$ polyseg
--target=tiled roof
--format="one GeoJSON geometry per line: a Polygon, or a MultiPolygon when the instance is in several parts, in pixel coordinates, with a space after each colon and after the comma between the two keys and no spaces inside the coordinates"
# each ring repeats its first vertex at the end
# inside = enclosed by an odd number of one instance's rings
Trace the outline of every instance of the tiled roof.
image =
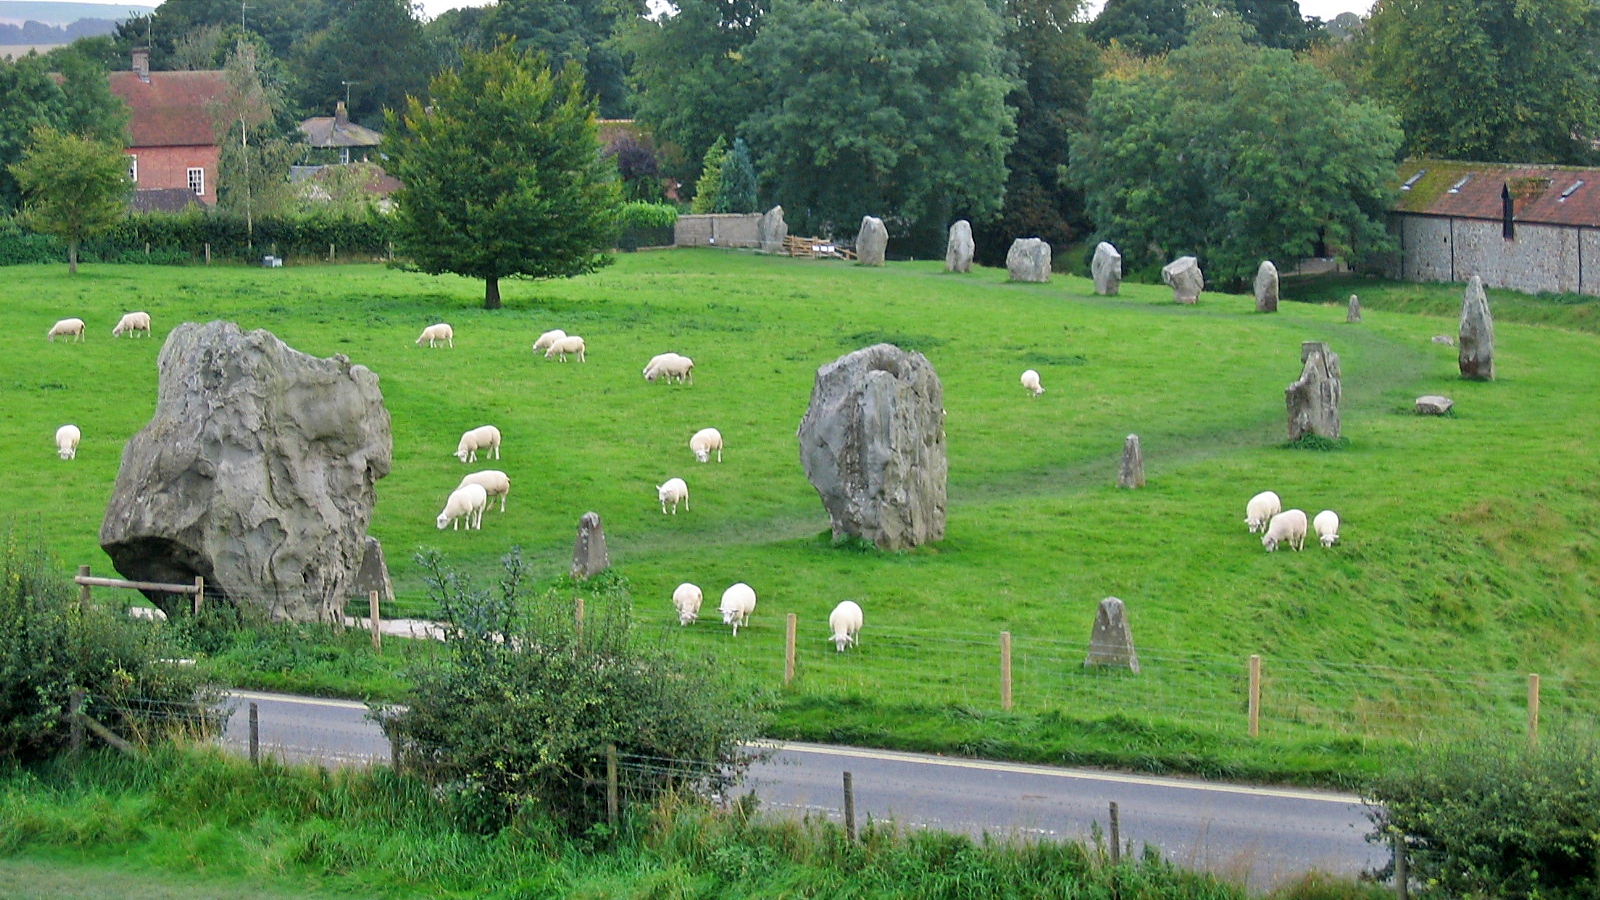
{"type": "Polygon", "coordinates": [[[1514,220],[1520,222],[1590,227],[1600,226],[1600,168],[1498,164],[1421,159],[1405,161],[1398,170],[1399,195],[1395,211],[1458,218],[1500,220],[1503,212],[1502,190],[1509,188],[1514,198],[1514,220]]]}
{"type": "Polygon", "coordinates": [[[180,146],[211,146],[217,143],[211,104],[227,87],[222,71],[158,71],[149,73],[150,82],[143,81],[132,71],[110,72],[110,89],[130,106],[130,147],[180,146]]]}
{"type": "Polygon", "coordinates": [[[313,117],[303,121],[299,127],[311,147],[374,147],[380,145],[383,134],[337,117],[313,117]]]}

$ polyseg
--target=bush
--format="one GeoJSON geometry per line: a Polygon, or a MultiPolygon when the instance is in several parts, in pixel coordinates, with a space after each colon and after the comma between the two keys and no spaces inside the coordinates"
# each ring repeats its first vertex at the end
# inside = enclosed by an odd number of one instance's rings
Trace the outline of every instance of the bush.
{"type": "Polygon", "coordinates": [[[0,218],[0,266],[13,265],[62,263],[66,262],[66,250],[64,245],[54,237],[33,233],[24,229],[11,218],[0,218]]]}

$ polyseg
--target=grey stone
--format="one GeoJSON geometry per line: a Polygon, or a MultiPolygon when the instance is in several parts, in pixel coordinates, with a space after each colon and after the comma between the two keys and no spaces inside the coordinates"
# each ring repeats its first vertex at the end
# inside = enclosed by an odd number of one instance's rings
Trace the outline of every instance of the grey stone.
{"type": "Polygon", "coordinates": [[[204,576],[210,597],[219,597],[277,619],[339,621],[365,555],[377,480],[389,474],[392,456],[390,420],[374,373],[340,355],[322,360],[294,350],[264,329],[243,334],[233,322],[183,323],[170,333],[158,357],[158,392],[153,419],[126,443],[99,540],[117,570],[131,580],[184,584],[204,576]]]}
{"type": "Polygon", "coordinates": [[[1173,289],[1175,301],[1182,304],[1195,304],[1204,286],[1204,278],[1197,259],[1192,256],[1183,256],[1172,261],[1162,268],[1162,278],[1164,283],[1173,289]]]}
{"type": "Polygon", "coordinates": [[[358,596],[369,596],[372,591],[378,591],[381,602],[393,602],[394,593],[381,543],[370,535],[365,538],[363,555],[354,582],[354,593],[358,596]]]}
{"type": "Polygon", "coordinates": [[[1259,266],[1254,281],[1254,294],[1257,313],[1274,313],[1278,310],[1280,279],[1275,264],[1269,260],[1263,260],[1259,266]]]}
{"type": "Polygon", "coordinates": [[[857,236],[855,249],[858,264],[865,266],[884,266],[888,237],[887,230],[881,219],[871,216],[864,216],[857,236]]]}
{"type": "Polygon", "coordinates": [[[1431,338],[1431,343],[1455,347],[1455,338],[1449,335],[1436,335],[1431,338]]]}
{"type": "Polygon", "coordinates": [[[1338,356],[1323,342],[1303,342],[1301,354],[1303,369],[1299,380],[1285,390],[1289,440],[1294,441],[1308,434],[1334,439],[1340,438],[1339,408],[1342,398],[1342,386],[1338,356]]]}
{"type": "Polygon", "coordinates": [[[1129,434],[1126,439],[1119,471],[1118,482],[1118,487],[1134,489],[1144,486],[1145,482],[1140,440],[1137,434],[1129,434]]]}
{"type": "Polygon", "coordinates": [[[1091,637],[1090,646],[1084,662],[1085,667],[1097,666],[1124,667],[1137,675],[1140,671],[1140,665],[1135,649],[1123,601],[1115,597],[1107,597],[1101,601],[1098,607],[1091,637]]]}
{"type": "Polygon", "coordinates": [[[610,561],[600,517],[596,512],[590,511],[581,516],[579,523],[571,570],[571,576],[575,579],[588,578],[609,568],[610,561]]]}
{"type": "Polygon", "coordinates": [[[1051,269],[1051,246],[1040,238],[1019,238],[1014,241],[1007,254],[1007,266],[1010,280],[1018,282],[1044,283],[1049,281],[1051,269]]]}
{"type": "Polygon", "coordinates": [[[782,254],[786,252],[785,243],[788,231],[781,206],[774,206],[761,216],[757,224],[757,230],[760,252],[767,254],[782,254]]]}
{"type": "Polygon", "coordinates": [[[1453,399],[1438,395],[1428,395],[1416,398],[1415,413],[1425,415],[1444,415],[1450,412],[1453,406],[1453,399]]]}
{"type": "Polygon", "coordinates": [[[852,535],[884,549],[902,549],[942,539],[945,533],[947,465],[941,381],[924,355],[879,343],[844,356],[818,369],[810,402],[797,431],[802,466],[829,514],[834,538],[852,535]]]}
{"type": "Polygon", "coordinates": [[[975,252],[975,246],[970,223],[966,220],[959,220],[949,228],[946,257],[946,272],[965,273],[970,272],[975,252]]]}
{"type": "Polygon", "coordinates": [[[1473,275],[1465,290],[1459,328],[1458,363],[1461,377],[1470,380],[1492,381],[1495,377],[1494,362],[1494,325],[1487,298],[1480,277],[1473,275]]]}
{"type": "Polygon", "coordinates": [[[1106,296],[1115,296],[1119,294],[1122,275],[1122,256],[1110,242],[1101,241],[1096,245],[1091,265],[1095,294],[1106,296]]]}
{"type": "Polygon", "coordinates": [[[1351,324],[1357,324],[1362,322],[1362,313],[1360,303],[1357,295],[1352,294],[1349,299],[1347,307],[1347,314],[1346,323],[1351,324]]]}

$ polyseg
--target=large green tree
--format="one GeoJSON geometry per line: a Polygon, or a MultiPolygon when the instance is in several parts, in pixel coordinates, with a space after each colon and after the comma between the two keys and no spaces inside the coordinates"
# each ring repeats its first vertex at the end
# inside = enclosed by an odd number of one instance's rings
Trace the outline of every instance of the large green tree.
{"type": "Polygon", "coordinates": [[[31,55],[15,60],[0,57],[0,155],[0,215],[14,210],[21,201],[21,191],[9,166],[21,160],[38,127],[47,127],[59,131],[86,135],[105,142],[125,144],[128,112],[124,103],[109,91],[105,69],[94,60],[75,52],[58,52],[47,58],[31,55]]]}
{"type": "Polygon", "coordinates": [[[1137,55],[1148,56],[1169,52],[1185,44],[1193,27],[1191,19],[1193,13],[1233,13],[1253,30],[1252,42],[1280,49],[1305,49],[1320,31],[1320,20],[1307,20],[1301,13],[1298,0],[1108,0],[1089,27],[1090,38],[1103,45],[1115,40],[1137,55]]]}
{"type": "Polygon", "coordinates": [[[45,126],[36,129],[23,159],[9,167],[24,194],[23,221],[30,229],[57,237],[68,245],[69,271],[76,275],[79,244],[86,238],[108,230],[127,214],[127,199],[132,188],[128,168],[128,160],[121,143],[107,143],[88,137],[66,134],[45,126]]]}
{"type": "Polygon", "coordinates": [[[482,27],[491,38],[513,38],[521,49],[544,53],[554,67],[558,67],[570,60],[578,63],[584,70],[586,83],[598,98],[600,114],[608,118],[624,117],[632,111],[626,79],[627,67],[626,54],[611,40],[618,28],[646,14],[646,0],[499,0],[483,20],[482,27]]]}
{"type": "Polygon", "coordinates": [[[310,115],[331,115],[337,103],[347,99],[351,119],[374,128],[381,126],[385,109],[399,109],[407,96],[421,94],[435,69],[434,59],[425,40],[422,24],[414,18],[408,0],[363,0],[354,4],[340,4],[330,18],[326,28],[307,36],[291,56],[298,71],[299,90],[294,99],[310,115]]]}
{"type": "Polygon", "coordinates": [[[391,113],[385,143],[389,171],[405,185],[396,195],[401,249],[416,268],[431,274],[452,273],[485,280],[485,309],[501,307],[499,280],[506,277],[567,278],[591,272],[611,262],[605,252],[620,196],[614,164],[600,152],[594,102],[586,96],[581,70],[573,63],[553,74],[542,59],[503,45],[489,52],[465,52],[461,70],[444,72],[432,79],[429,98],[408,97],[403,114],[391,113]]]}
{"type": "Polygon", "coordinates": [[[254,42],[240,40],[223,67],[227,89],[210,104],[221,149],[218,199],[220,207],[244,215],[248,234],[252,236],[255,218],[282,211],[292,197],[288,170],[300,151],[299,141],[289,141],[276,114],[282,108],[283,98],[261,78],[257,63],[260,50],[254,42]]]}

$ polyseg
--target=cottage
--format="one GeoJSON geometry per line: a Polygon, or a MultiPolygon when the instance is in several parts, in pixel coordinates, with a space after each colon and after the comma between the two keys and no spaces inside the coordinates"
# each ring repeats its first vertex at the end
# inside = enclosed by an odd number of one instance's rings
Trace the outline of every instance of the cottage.
{"type": "Polygon", "coordinates": [[[133,52],[133,70],[110,73],[109,89],[128,104],[130,115],[129,175],[135,185],[135,208],[170,208],[173,204],[171,190],[182,189],[207,206],[216,204],[220,150],[212,105],[227,90],[223,71],[149,71],[147,50],[137,47],[133,52]],[[148,191],[164,191],[169,193],[142,199],[140,195],[148,191]]]}
{"type": "Polygon", "coordinates": [[[351,122],[344,101],[338,101],[334,117],[312,117],[301,122],[299,128],[310,150],[307,161],[325,164],[329,163],[348,164],[352,162],[366,162],[382,141],[382,134],[351,122]]]}

